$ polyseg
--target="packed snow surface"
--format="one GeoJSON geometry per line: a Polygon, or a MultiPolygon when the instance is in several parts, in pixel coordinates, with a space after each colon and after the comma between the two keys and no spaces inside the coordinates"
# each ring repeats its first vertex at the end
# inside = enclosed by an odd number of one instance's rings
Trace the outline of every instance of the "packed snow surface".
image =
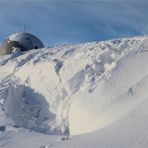
{"type": "Polygon", "coordinates": [[[26,147],[27,142],[29,147],[37,147],[41,148],[50,147],[122,147],[148,147],[148,131],[147,127],[148,123],[148,56],[148,37],[134,37],[132,38],[127,38],[81,44],[77,45],[66,45],[29,51],[25,53],[15,52],[10,55],[0,57],[0,147],[26,147]]]}

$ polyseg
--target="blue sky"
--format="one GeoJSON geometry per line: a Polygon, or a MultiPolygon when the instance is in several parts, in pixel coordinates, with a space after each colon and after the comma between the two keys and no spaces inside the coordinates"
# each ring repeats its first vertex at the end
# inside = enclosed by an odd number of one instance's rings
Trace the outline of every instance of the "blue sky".
{"type": "Polygon", "coordinates": [[[71,44],[92,41],[104,40],[109,39],[121,37],[140,35],[144,35],[148,34],[148,1],[126,0],[122,1],[112,0],[106,0],[102,1],[98,0],[57,0],[50,1],[32,0],[33,1],[25,0],[20,1],[16,0],[8,0],[4,1],[0,1],[0,42],[2,42],[4,38],[13,33],[22,31],[23,24],[26,24],[26,31],[36,35],[44,42],[46,46],[56,44],[71,44]]]}

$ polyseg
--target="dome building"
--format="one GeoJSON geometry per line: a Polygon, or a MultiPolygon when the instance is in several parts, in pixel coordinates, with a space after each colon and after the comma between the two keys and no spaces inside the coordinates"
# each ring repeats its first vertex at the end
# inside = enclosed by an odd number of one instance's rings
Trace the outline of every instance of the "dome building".
{"type": "Polygon", "coordinates": [[[3,55],[13,53],[11,52],[15,49],[13,48],[18,48],[22,51],[21,52],[27,51],[33,49],[43,48],[44,46],[44,45],[41,41],[40,39],[39,39],[35,36],[29,33],[24,33],[26,32],[21,33],[22,32],[18,33],[15,33],[6,38],[5,40],[2,44],[0,50],[0,55],[3,55]]]}

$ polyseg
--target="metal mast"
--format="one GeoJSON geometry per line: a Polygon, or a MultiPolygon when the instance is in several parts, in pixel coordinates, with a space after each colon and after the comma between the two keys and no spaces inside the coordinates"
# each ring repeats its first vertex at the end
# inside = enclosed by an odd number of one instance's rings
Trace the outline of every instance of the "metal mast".
{"type": "Polygon", "coordinates": [[[23,24],[23,31],[25,34],[26,30],[26,26],[27,25],[23,24]]]}

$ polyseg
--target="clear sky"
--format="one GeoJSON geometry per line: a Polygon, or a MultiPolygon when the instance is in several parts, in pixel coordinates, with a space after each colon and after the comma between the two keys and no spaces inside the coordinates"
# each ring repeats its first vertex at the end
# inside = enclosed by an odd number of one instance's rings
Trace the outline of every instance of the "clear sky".
{"type": "Polygon", "coordinates": [[[2,42],[4,38],[13,33],[22,31],[23,24],[26,24],[26,31],[36,35],[44,42],[46,46],[56,44],[67,44],[79,43],[89,41],[94,41],[103,40],[121,37],[140,35],[148,34],[148,1],[134,0],[123,0],[125,1],[118,0],[105,0],[103,1],[97,0],[49,0],[44,1],[40,0],[24,0],[20,1],[16,0],[0,0],[0,42],[2,42]]]}

